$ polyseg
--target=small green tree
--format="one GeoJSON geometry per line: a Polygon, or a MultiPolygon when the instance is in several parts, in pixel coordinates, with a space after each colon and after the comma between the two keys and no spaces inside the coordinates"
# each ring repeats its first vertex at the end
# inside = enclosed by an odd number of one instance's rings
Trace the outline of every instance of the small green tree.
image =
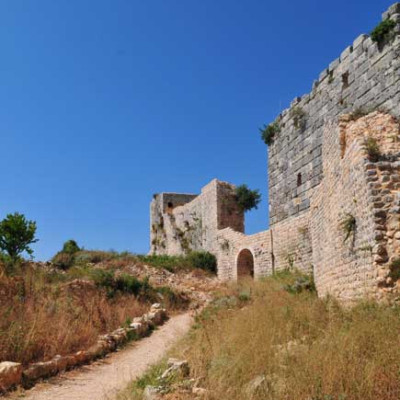
{"type": "Polygon", "coordinates": [[[71,240],[66,241],[63,246],[62,252],[70,254],[73,254],[81,250],[76,241],[71,239],[71,240]]]}
{"type": "Polygon", "coordinates": [[[257,207],[261,200],[261,195],[258,189],[254,190],[249,189],[245,183],[241,185],[236,187],[235,192],[236,200],[239,207],[243,212],[245,212],[257,207]]]}
{"type": "Polygon", "coordinates": [[[24,215],[17,213],[7,215],[0,223],[0,250],[7,253],[12,264],[15,264],[21,253],[26,252],[32,256],[33,252],[29,245],[39,241],[35,239],[36,227],[36,222],[27,220],[24,215]]]}

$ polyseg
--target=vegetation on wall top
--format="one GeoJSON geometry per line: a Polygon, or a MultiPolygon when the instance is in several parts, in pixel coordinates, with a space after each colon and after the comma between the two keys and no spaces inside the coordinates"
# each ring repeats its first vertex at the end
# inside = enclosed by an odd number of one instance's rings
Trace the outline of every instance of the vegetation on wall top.
{"type": "Polygon", "coordinates": [[[280,128],[279,123],[275,122],[268,125],[265,125],[261,128],[259,128],[261,135],[262,140],[263,140],[266,145],[271,145],[275,136],[280,132],[280,128]]]}
{"type": "Polygon", "coordinates": [[[378,43],[376,44],[381,45],[390,40],[393,36],[393,31],[396,25],[396,22],[390,19],[386,19],[376,26],[370,35],[373,42],[378,43]]]}
{"type": "Polygon", "coordinates": [[[235,190],[235,195],[237,203],[241,211],[245,212],[257,207],[261,200],[261,195],[258,189],[253,190],[249,189],[245,183],[241,185],[236,187],[235,190]]]}

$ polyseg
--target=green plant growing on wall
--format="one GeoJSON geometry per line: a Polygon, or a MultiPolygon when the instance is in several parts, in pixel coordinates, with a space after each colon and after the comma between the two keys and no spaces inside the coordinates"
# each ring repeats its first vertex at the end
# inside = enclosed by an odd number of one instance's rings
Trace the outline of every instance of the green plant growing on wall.
{"type": "Polygon", "coordinates": [[[271,145],[275,137],[280,131],[280,127],[277,121],[268,125],[265,125],[261,128],[259,128],[261,135],[262,140],[263,140],[266,145],[271,145]]]}
{"type": "Polygon", "coordinates": [[[258,189],[254,190],[249,189],[246,184],[239,185],[235,189],[235,195],[236,201],[238,206],[241,211],[246,212],[254,208],[257,209],[259,204],[261,200],[261,195],[258,189]]]}
{"type": "Polygon", "coordinates": [[[374,42],[381,46],[382,45],[386,43],[393,38],[394,34],[394,29],[396,25],[396,22],[390,19],[386,19],[377,25],[371,33],[370,35],[373,42],[374,42]]]}
{"type": "Polygon", "coordinates": [[[328,80],[328,84],[332,84],[333,83],[335,79],[333,71],[330,71],[329,74],[328,80]]]}
{"type": "Polygon", "coordinates": [[[381,152],[379,146],[379,145],[376,139],[370,136],[366,138],[364,143],[368,157],[368,159],[372,162],[378,162],[381,156],[381,152]]]}
{"type": "Polygon", "coordinates": [[[288,253],[285,258],[286,258],[286,260],[288,264],[288,268],[290,271],[294,269],[295,256],[291,253],[288,253]]]}
{"type": "Polygon", "coordinates": [[[299,234],[303,236],[306,236],[309,232],[309,230],[307,226],[301,226],[303,227],[299,227],[298,230],[299,234]]]}
{"type": "Polygon", "coordinates": [[[400,279],[400,258],[396,258],[396,259],[392,261],[389,265],[389,277],[395,282],[400,279]]]}
{"type": "Polygon", "coordinates": [[[347,213],[340,223],[340,226],[345,235],[344,240],[344,244],[351,237],[352,237],[354,242],[356,227],[356,221],[355,217],[351,214],[347,213]]]}
{"type": "Polygon", "coordinates": [[[361,107],[359,107],[355,109],[349,114],[349,117],[350,121],[356,121],[361,118],[367,115],[373,111],[373,109],[368,109],[361,107]]]}
{"type": "Polygon", "coordinates": [[[293,123],[294,127],[302,132],[305,130],[306,126],[306,118],[307,114],[306,113],[301,107],[297,106],[290,110],[290,115],[293,120],[293,123]]]}
{"type": "Polygon", "coordinates": [[[229,241],[226,239],[221,243],[220,244],[220,248],[224,251],[228,251],[230,247],[229,241]]]}

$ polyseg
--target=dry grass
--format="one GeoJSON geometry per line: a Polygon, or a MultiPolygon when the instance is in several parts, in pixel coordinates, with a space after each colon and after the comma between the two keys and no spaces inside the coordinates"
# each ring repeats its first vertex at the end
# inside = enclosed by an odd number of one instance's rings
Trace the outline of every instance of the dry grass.
{"type": "Polygon", "coordinates": [[[142,315],[148,308],[150,302],[132,295],[118,293],[111,299],[103,288],[98,288],[95,284],[86,281],[81,284],[73,284],[66,282],[67,278],[63,276],[61,282],[59,277],[40,271],[28,269],[23,276],[15,277],[0,276],[0,361],[15,361],[25,363],[48,359],[58,354],[66,354],[87,348],[96,341],[98,335],[103,333],[110,332],[136,316],[142,315]]]}
{"type": "MultiPolygon", "coordinates": [[[[208,400],[241,400],[245,399],[264,400],[378,400],[398,400],[400,396],[400,308],[381,306],[374,303],[361,303],[350,309],[344,309],[331,299],[322,300],[310,293],[291,294],[282,289],[282,282],[270,279],[262,283],[243,285],[232,289],[230,295],[220,298],[202,314],[187,339],[171,355],[189,360],[193,377],[200,380],[200,386],[209,389],[208,400]],[[251,383],[258,376],[263,382],[256,388],[251,389],[251,383]]],[[[138,395],[132,395],[130,399],[139,399],[138,395]]]]}

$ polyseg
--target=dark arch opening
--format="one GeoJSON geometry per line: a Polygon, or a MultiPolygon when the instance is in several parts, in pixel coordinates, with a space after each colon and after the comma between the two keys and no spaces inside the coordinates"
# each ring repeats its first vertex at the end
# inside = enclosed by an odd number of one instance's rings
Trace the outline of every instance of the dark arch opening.
{"type": "Polygon", "coordinates": [[[243,249],[239,254],[237,260],[237,274],[238,278],[247,277],[254,277],[254,259],[252,254],[250,250],[246,249],[243,249]]]}

